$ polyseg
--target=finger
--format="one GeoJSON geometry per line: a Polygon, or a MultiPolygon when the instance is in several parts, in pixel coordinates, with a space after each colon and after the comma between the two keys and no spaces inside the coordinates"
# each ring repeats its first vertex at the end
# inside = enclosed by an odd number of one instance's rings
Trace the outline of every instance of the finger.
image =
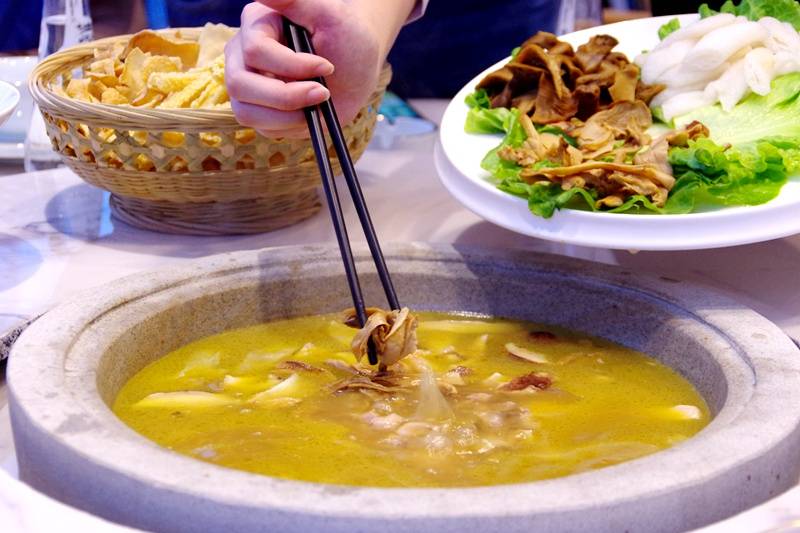
{"type": "Polygon", "coordinates": [[[281,131],[295,130],[300,128],[305,124],[303,112],[299,111],[282,111],[242,102],[235,99],[231,99],[231,106],[237,120],[241,125],[259,130],[262,134],[273,137],[280,136],[281,131]]]}
{"type": "Polygon", "coordinates": [[[308,129],[304,127],[302,128],[295,128],[278,131],[260,130],[256,130],[263,136],[274,139],[277,138],[281,138],[300,139],[309,137],[308,129]]]}
{"type": "Polygon", "coordinates": [[[261,4],[270,8],[282,14],[297,24],[303,26],[313,33],[321,22],[338,19],[341,15],[341,9],[344,5],[341,1],[321,0],[256,0],[261,4]]]}
{"type": "Polygon", "coordinates": [[[331,63],[322,57],[306,53],[297,53],[275,40],[265,38],[256,32],[243,32],[242,39],[242,51],[244,62],[249,69],[267,72],[285,78],[302,80],[320,76],[328,76],[333,73],[334,67],[331,63]]]}
{"type": "Polygon", "coordinates": [[[320,56],[304,53],[297,53],[280,43],[282,39],[282,18],[280,14],[258,3],[251,3],[246,6],[242,13],[242,29],[240,33],[245,63],[249,69],[269,72],[281,77],[296,79],[306,79],[317,76],[327,76],[333,73],[334,67],[330,62],[320,56]]]}
{"type": "Polygon", "coordinates": [[[294,82],[285,82],[281,80],[252,72],[245,68],[239,47],[235,41],[229,50],[226,58],[225,75],[227,89],[231,97],[241,102],[269,107],[280,110],[290,111],[317,104],[327,99],[330,94],[328,89],[317,83],[308,81],[294,82]]]}

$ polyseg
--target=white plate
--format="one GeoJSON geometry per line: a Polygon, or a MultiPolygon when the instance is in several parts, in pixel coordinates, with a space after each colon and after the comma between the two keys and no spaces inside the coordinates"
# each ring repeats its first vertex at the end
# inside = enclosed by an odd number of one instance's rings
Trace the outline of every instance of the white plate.
{"type": "Polygon", "coordinates": [[[37,56],[5,56],[0,58],[0,81],[8,82],[20,92],[20,100],[18,106],[4,125],[0,126],[0,162],[22,161],[24,154],[24,142],[31,120],[33,108],[33,100],[27,88],[27,81],[30,73],[38,62],[37,56]]]}
{"type": "MultiPolygon", "coordinates": [[[[440,127],[440,143],[435,154],[437,170],[444,185],[455,198],[476,214],[498,225],[519,233],[554,241],[580,245],[629,250],[682,250],[715,248],[764,241],[800,233],[800,180],[795,179],[786,184],[777,198],[764,205],[709,209],[705,211],[683,215],[613,214],[566,209],[556,212],[552,218],[545,219],[530,213],[525,200],[500,191],[487,180],[489,176],[479,165],[486,153],[500,142],[502,135],[465,134],[464,125],[468,109],[463,100],[485,75],[507,63],[506,58],[478,75],[459,92],[447,107],[440,127]]],[[[574,46],[584,43],[593,35],[605,33],[616,37],[620,43],[615,50],[623,52],[631,59],[643,50],[651,48],[658,42],[657,29],[673,17],[658,17],[624,22],[580,31],[561,37],[574,46]]],[[[683,22],[693,20],[697,15],[680,16],[683,22]]]]}
{"type": "Polygon", "coordinates": [[[0,126],[9,118],[19,102],[20,97],[20,93],[15,87],[8,83],[0,80],[0,126]]]}

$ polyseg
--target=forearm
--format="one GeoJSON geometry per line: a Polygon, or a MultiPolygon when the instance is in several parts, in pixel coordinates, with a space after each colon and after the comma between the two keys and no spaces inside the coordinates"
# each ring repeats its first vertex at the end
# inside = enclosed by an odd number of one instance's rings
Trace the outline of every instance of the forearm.
{"type": "Polygon", "coordinates": [[[381,59],[385,59],[389,52],[401,28],[408,18],[417,3],[417,0],[352,0],[353,8],[362,13],[379,39],[381,59]]]}

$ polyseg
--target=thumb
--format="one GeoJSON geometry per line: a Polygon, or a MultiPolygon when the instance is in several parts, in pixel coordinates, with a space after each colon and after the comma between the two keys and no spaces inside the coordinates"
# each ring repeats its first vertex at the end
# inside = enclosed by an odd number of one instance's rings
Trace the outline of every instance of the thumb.
{"type": "Polygon", "coordinates": [[[339,11],[341,1],[335,0],[256,0],[261,4],[270,8],[291,20],[291,21],[304,27],[312,33],[316,32],[315,31],[322,21],[334,19],[342,15],[339,11]]]}

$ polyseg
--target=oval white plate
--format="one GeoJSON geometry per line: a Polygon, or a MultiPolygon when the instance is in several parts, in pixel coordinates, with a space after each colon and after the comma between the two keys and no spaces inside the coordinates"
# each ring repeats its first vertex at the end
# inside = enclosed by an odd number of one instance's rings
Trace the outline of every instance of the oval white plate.
{"type": "MultiPolygon", "coordinates": [[[[764,205],[709,209],[703,212],[681,215],[641,215],[602,213],[567,209],[556,212],[552,218],[546,219],[534,215],[528,210],[526,201],[498,190],[487,179],[490,175],[479,166],[485,154],[499,143],[502,136],[464,133],[464,125],[468,109],[463,101],[483,76],[505,64],[506,58],[478,75],[457,94],[447,107],[440,127],[440,143],[435,152],[436,167],[443,184],[456,199],[476,214],[498,225],[519,233],[554,241],[587,246],[633,250],[684,250],[714,248],[764,241],[800,233],[800,180],[795,179],[786,184],[777,198],[764,205]]],[[[651,48],[658,42],[657,29],[672,16],[628,21],[584,30],[561,37],[574,46],[584,43],[593,35],[605,33],[616,37],[620,43],[615,49],[632,59],[643,50],[651,48]]],[[[680,16],[682,22],[694,20],[696,15],[680,16]]]]}
{"type": "Polygon", "coordinates": [[[20,93],[15,87],[8,83],[0,80],[0,125],[2,125],[10,116],[18,104],[20,97],[20,93]]]}

